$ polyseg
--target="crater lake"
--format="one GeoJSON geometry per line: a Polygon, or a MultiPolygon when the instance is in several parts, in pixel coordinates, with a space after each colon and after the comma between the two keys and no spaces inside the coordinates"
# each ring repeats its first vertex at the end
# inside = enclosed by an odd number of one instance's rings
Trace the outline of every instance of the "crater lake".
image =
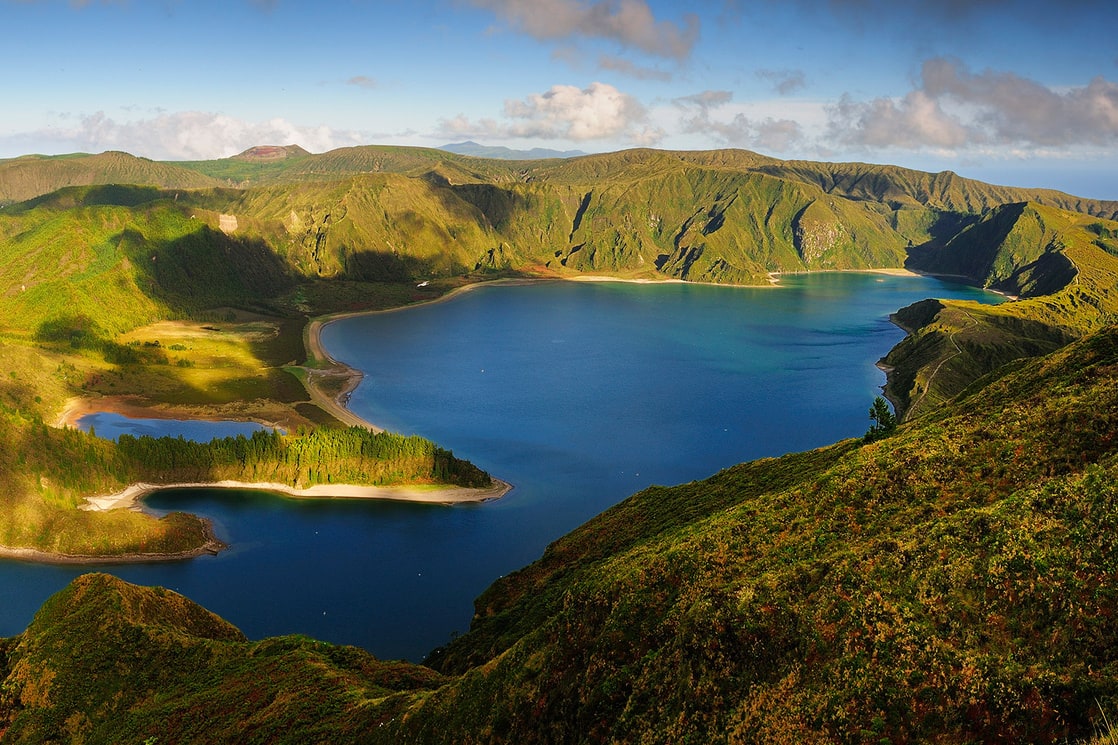
{"type": "MultiPolygon", "coordinates": [[[[991,293],[934,278],[860,273],[822,273],[782,277],[778,288],[603,282],[557,282],[480,286],[444,302],[339,320],[323,328],[322,340],[332,355],[366,374],[347,405],[360,416],[391,431],[425,436],[515,486],[503,499],[482,504],[450,506],[360,501],[296,501],[261,492],[196,489],[158,492],[145,500],[152,512],[183,510],[209,517],[230,550],[188,561],[140,565],[72,566],[0,561],[0,637],[20,633],[46,598],[84,571],[108,571],[132,582],[169,587],[219,613],[253,638],[292,633],[364,647],[382,658],[419,659],[469,626],[473,600],[496,578],[536,560],[549,542],[645,486],[691,481],[743,461],[826,445],[867,431],[869,406],[885,381],[875,364],[904,334],[888,320],[891,312],[926,297],[1002,300],[991,293]]],[[[172,420],[153,433],[179,435],[172,420]]]]}

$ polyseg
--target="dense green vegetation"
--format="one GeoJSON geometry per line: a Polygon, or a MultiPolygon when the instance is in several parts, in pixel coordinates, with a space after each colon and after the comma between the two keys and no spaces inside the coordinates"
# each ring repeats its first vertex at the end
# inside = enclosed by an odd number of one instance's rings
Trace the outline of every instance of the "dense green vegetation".
{"type": "MultiPolygon", "coordinates": [[[[911,266],[926,271],[958,271],[960,262],[934,253],[965,231],[971,244],[993,231],[1009,231],[1021,214],[1002,205],[1029,203],[1109,220],[1118,215],[1118,203],[1085,200],[1056,192],[991,186],[948,174],[928,174],[886,166],[784,162],[745,151],[682,153],[643,150],[543,161],[500,161],[416,148],[369,146],[313,155],[297,150],[277,160],[246,157],[174,165],[239,188],[187,191],[155,165],[137,183],[173,187],[151,202],[166,201],[215,229],[222,214],[237,218],[233,234],[254,245],[266,244],[294,276],[405,281],[452,276],[470,272],[569,273],[590,272],[639,277],[670,277],[713,282],[765,283],[769,272],[911,266]]],[[[995,285],[1008,278],[970,265],[962,273],[995,285]]],[[[140,229],[145,240],[162,242],[182,238],[179,228],[170,235],[140,229]]],[[[43,194],[71,182],[42,175],[43,194]]]]}
{"type": "Polygon", "coordinates": [[[911,334],[883,360],[892,370],[887,391],[901,413],[908,417],[936,407],[965,390],[973,381],[1011,361],[1048,353],[1080,335],[1118,322],[1118,243],[1103,227],[1115,223],[1024,202],[996,208],[941,247],[924,249],[919,260],[927,268],[973,278],[1021,299],[998,306],[928,300],[898,311],[893,318],[911,334]]]}
{"type": "Polygon", "coordinates": [[[177,513],[158,520],[144,514],[125,510],[97,513],[78,509],[86,495],[102,494],[122,489],[131,470],[118,461],[113,444],[72,429],[56,429],[9,408],[0,411],[4,435],[0,443],[0,473],[6,487],[0,495],[0,544],[6,548],[33,549],[54,554],[76,555],[181,554],[212,544],[207,526],[196,517],[177,513]]]}
{"type": "Polygon", "coordinates": [[[118,467],[130,471],[132,480],[165,483],[231,480],[280,483],[298,488],[327,483],[376,485],[410,483],[451,484],[470,487],[490,487],[490,475],[423,438],[383,432],[375,433],[359,426],[345,429],[320,428],[294,436],[286,436],[276,432],[257,431],[251,436],[218,438],[204,444],[178,438],[122,435],[117,441],[116,456],[118,467]]]}
{"type": "Polygon", "coordinates": [[[133,587],[108,575],[86,575],[47,602],[22,638],[0,646],[0,672],[6,676],[0,694],[0,738],[7,742],[165,743],[178,742],[360,742],[368,730],[397,716],[417,694],[437,687],[444,679],[432,670],[402,663],[381,662],[358,648],[332,646],[297,636],[249,642],[237,629],[173,592],[133,587]],[[182,671],[191,670],[189,702],[184,696],[182,671]]]}

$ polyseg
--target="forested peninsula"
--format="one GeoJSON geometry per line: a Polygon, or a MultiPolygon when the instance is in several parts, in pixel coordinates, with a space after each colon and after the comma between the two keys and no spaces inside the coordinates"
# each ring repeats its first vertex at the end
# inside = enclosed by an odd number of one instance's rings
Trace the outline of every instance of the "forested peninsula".
{"type": "Polygon", "coordinates": [[[68,554],[180,553],[209,540],[202,520],[79,507],[134,482],[273,481],[288,484],[409,481],[488,485],[490,477],[430,443],[344,426],[330,407],[353,381],[341,366],[306,349],[303,330],[317,316],[405,307],[480,281],[602,277],[764,285],[789,272],[894,269],[956,276],[1014,298],[998,306],[931,299],[895,311],[908,336],[883,361],[898,423],[882,436],[739,465],[693,484],[645,489],[551,545],[537,562],[496,582],[478,598],[471,630],[417,665],[383,662],[362,651],[293,637],[250,642],[232,626],[176,594],[88,574],[49,600],[25,634],[0,642],[0,733],[11,743],[82,738],[87,742],[338,738],[363,742],[752,741],[1088,741],[1118,712],[1118,626],[1113,624],[1118,413],[1118,204],[877,165],[782,161],[746,151],[677,152],[641,150],[541,161],[497,161],[417,148],[360,147],[315,154],[290,146],[285,158],[156,163],[121,153],[0,160],[0,358],[9,366],[0,388],[0,470],[9,488],[0,496],[0,544],[68,554]],[[154,414],[278,422],[289,432],[195,444],[139,439],[111,443],[73,429],[49,426],[75,397],[154,414]]]}

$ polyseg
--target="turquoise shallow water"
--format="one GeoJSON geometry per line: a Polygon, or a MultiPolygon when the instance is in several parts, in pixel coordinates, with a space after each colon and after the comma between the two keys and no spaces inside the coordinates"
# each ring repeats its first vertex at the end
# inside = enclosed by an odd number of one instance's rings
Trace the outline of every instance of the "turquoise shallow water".
{"type": "MultiPolygon", "coordinates": [[[[172,587],[226,617],[253,638],[293,632],[366,647],[381,657],[417,659],[469,625],[473,599],[495,578],[536,559],[548,543],[626,496],[650,484],[671,484],[697,479],[740,461],[815,447],[866,431],[868,407],[885,379],[874,363],[903,337],[887,314],[924,297],[967,297],[995,303],[997,296],[935,279],[858,274],[819,274],[785,277],[781,289],[606,283],[558,283],[483,287],[443,303],[339,321],[324,328],[323,341],[332,354],[367,373],[349,403],[354,411],[388,429],[427,436],[516,486],[499,502],[451,507],[387,503],[294,501],[263,493],[205,490],[164,492],[147,500],[155,510],[182,509],[209,516],[232,549],[216,557],[158,565],[100,567],[131,581],[172,587]]],[[[45,598],[85,569],[0,561],[0,635],[19,633],[45,598]]]]}

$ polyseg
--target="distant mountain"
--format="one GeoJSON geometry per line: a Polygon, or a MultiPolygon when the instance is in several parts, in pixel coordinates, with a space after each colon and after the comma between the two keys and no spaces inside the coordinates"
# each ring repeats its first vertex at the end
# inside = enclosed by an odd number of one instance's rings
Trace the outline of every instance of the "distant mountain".
{"type": "Polygon", "coordinates": [[[584,151],[573,150],[561,151],[544,148],[535,148],[528,150],[516,150],[501,146],[487,146],[471,141],[442,145],[438,149],[457,154],[476,157],[510,160],[528,160],[575,157],[585,155],[584,151]]]}
{"type": "Polygon", "coordinates": [[[245,161],[273,161],[304,157],[311,154],[298,145],[277,146],[271,145],[250,147],[232,158],[245,161]]]}

